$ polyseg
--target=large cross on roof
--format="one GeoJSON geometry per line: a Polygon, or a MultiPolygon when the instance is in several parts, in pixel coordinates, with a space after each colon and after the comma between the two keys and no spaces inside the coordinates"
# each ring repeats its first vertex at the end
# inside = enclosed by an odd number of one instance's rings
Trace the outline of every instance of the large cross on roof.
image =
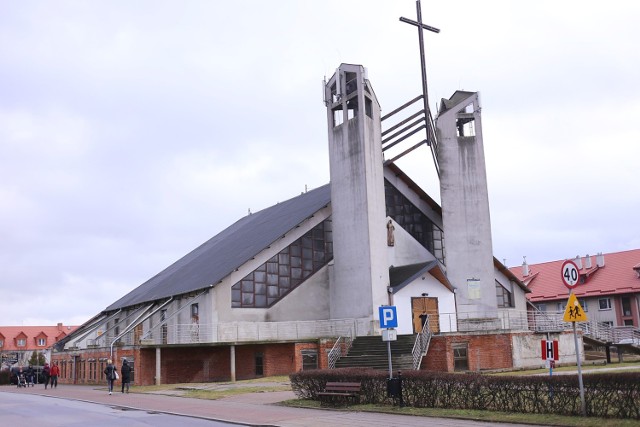
{"type": "MultiPolygon", "coordinates": [[[[391,163],[403,156],[424,143],[430,146],[437,174],[440,175],[436,154],[437,141],[432,117],[430,112],[428,96],[428,90],[423,30],[427,30],[436,33],[440,33],[439,29],[422,23],[422,13],[420,0],[416,0],[417,17],[417,21],[402,17],[399,18],[401,22],[407,23],[418,28],[422,87],[422,95],[390,113],[383,118],[383,120],[422,98],[423,104],[423,109],[421,112],[424,116],[424,124],[407,135],[398,139],[394,142],[390,143],[384,150],[390,148],[423,128],[426,130],[426,139],[417,144],[388,161],[391,163]]],[[[413,122],[400,131],[383,140],[383,144],[389,142],[400,134],[416,124],[418,122],[413,122]]],[[[398,129],[402,125],[406,124],[407,121],[419,115],[417,114],[412,116],[404,122],[399,125],[395,126],[383,133],[383,138],[385,133],[398,129]]]]}

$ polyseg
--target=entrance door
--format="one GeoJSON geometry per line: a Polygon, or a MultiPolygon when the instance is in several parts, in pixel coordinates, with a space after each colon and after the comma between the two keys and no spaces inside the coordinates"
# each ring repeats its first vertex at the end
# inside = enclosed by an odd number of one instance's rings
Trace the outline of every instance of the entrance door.
{"type": "Polygon", "coordinates": [[[426,315],[429,315],[429,322],[431,333],[440,333],[439,327],[438,302],[437,298],[431,297],[414,297],[411,302],[412,308],[412,320],[414,333],[420,333],[422,330],[422,326],[426,315]]]}

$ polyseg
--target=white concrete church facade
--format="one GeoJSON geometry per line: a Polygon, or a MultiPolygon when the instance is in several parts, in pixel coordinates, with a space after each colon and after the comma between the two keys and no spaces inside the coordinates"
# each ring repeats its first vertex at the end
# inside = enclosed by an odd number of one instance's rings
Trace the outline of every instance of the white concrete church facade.
{"type": "Polygon", "coordinates": [[[61,382],[97,383],[107,358],[133,361],[137,384],[222,380],[288,373],[304,368],[311,354],[317,367],[330,367],[329,351],[340,339],[379,334],[378,307],[396,305],[398,316],[398,334],[420,334],[426,312],[432,341],[422,356],[421,369],[454,370],[456,350],[464,344],[468,357],[468,370],[497,369],[540,364],[538,340],[527,328],[526,286],[493,257],[480,108],[477,92],[458,92],[442,102],[436,125],[442,207],[392,162],[384,159],[380,106],[362,65],[342,64],[325,86],[331,183],[264,210],[247,215],[97,314],[62,342],[53,357],[63,367],[61,382]]]}

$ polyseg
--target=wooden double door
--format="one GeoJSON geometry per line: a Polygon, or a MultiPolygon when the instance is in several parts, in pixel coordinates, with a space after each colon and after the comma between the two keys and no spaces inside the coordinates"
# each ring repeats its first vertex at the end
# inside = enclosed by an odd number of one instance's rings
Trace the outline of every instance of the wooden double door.
{"type": "Polygon", "coordinates": [[[438,298],[432,297],[413,297],[411,301],[413,329],[414,333],[419,333],[422,331],[426,316],[429,315],[429,326],[432,333],[440,333],[439,324],[438,298]]]}

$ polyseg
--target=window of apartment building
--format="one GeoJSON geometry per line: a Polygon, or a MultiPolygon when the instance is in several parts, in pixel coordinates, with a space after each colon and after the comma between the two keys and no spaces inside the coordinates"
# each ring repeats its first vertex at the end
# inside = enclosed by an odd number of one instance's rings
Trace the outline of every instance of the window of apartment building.
{"type": "Polygon", "coordinates": [[[46,345],[46,339],[44,338],[38,338],[37,343],[38,346],[42,346],[41,347],[46,345]]]}
{"type": "Polygon", "coordinates": [[[195,304],[191,304],[191,316],[192,322],[198,322],[199,318],[199,307],[198,303],[193,303],[195,304]]]}
{"type": "Polygon", "coordinates": [[[317,350],[313,349],[307,349],[305,350],[301,350],[302,360],[303,363],[302,370],[318,369],[318,355],[317,350]]]}
{"type": "Polygon", "coordinates": [[[628,297],[623,297],[621,298],[622,308],[622,316],[630,316],[632,315],[631,306],[632,308],[631,299],[628,297]]]}
{"type": "Polygon", "coordinates": [[[259,353],[255,353],[255,375],[260,376],[264,375],[264,354],[260,352],[259,353]]]}
{"type": "Polygon", "coordinates": [[[624,326],[634,326],[633,321],[632,319],[625,319],[624,322],[624,326]]]}
{"type": "Polygon", "coordinates": [[[1,349],[4,345],[4,340],[0,339],[0,347],[1,349]]]}
{"type": "Polygon", "coordinates": [[[119,325],[119,318],[115,318],[114,321],[115,328],[114,329],[114,334],[115,336],[119,335],[120,328],[119,325]]]}
{"type": "Polygon", "coordinates": [[[25,339],[21,338],[23,339],[18,339],[16,343],[17,347],[25,347],[26,345],[26,339],[25,339]]]}
{"type": "Polygon", "coordinates": [[[469,371],[468,356],[468,346],[467,342],[462,344],[454,344],[452,348],[454,355],[454,371],[469,371]]]}
{"type": "Polygon", "coordinates": [[[607,327],[612,327],[614,326],[613,321],[605,321],[601,323],[607,327]]]}
{"type": "Polygon", "coordinates": [[[534,305],[537,310],[541,312],[545,312],[547,311],[547,307],[546,304],[542,303],[539,303],[534,305]]]}
{"type": "Polygon", "coordinates": [[[611,303],[611,299],[609,298],[603,298],[599,299],[599,310],[609,310],[612,308],[611,303]]]}
{"type": "Polygon", "coordinates": [[[512,292],[504,287],[500,282],[496,281],[495,284],[496,290],[497,306],[500,308],[509,308],[514,307],[512,292]]]}
{"type": "Polygon", "coordinates": [[[582,299],[578,301],[579,302],[584,312],[588,312],[588,304],[586,300],[582,299]]]}

